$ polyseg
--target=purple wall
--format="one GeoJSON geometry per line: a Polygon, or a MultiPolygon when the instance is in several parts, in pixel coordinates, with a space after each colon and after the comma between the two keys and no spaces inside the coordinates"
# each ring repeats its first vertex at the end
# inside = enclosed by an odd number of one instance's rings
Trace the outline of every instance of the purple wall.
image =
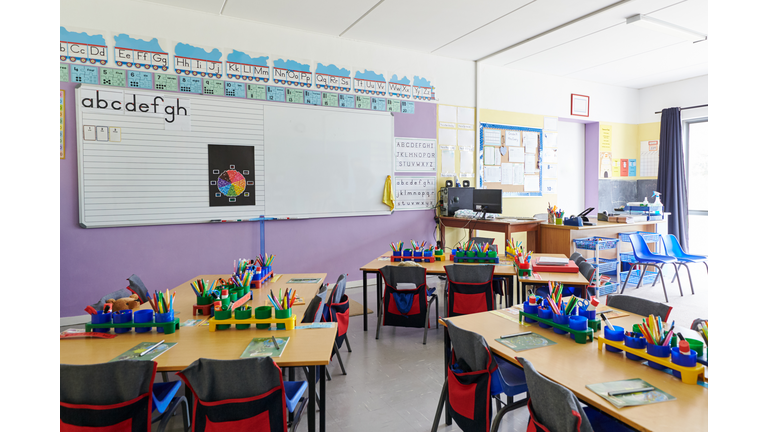
{"type": "MultiPolygon", "coordinates": [[[[60,166],[60,290],[61,296],[60,317],[84,315],[84,308],[108,293],[127,286],[127,278],[135,272],[150,290],[172,288],[198,274],[229,273],[234,259],[254,257],[260,253],[259,223],[250,222],[83,229],[79,227],[77,176],[76,129],[74,95],[75,84],[61,82],[61,88],[66,91],[66,116],[65,157],[60,166]]],[[[266,221],[265,234],[266,252],[276,256],[273,266],[276,273],[325,272],[332,281],[341,273],[350,274],[350,280],[361,280],[359,268],[387,250],[391,241],[426,240],[433,243],[435,227],[432,210],[395,212],[391,215],[275,221],[266,221]]],[[[421,138],[436,138],[436,104],[416,102],[416,114],[395,114],[395,136],[421,138]]]]}
{"type": "Polygon", "coordinates": [[[599,153],[599,122],[585,123],[585,177],[584,181],[585,189],[585,207],[599,209],[598,205],[599,153]]]}

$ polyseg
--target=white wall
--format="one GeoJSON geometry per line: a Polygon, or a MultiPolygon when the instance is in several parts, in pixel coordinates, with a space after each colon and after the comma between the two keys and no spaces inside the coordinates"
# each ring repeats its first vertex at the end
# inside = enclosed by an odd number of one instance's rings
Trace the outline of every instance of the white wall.
{"type": "Polygon", "coordinates": [[[474,83],[474,62],[437,56],[334,37],[255,22],[151,3],[128,0],[67,0],[61,2],[60,23],[70,31],[98,31],[106,38],[111,54],[115,35],[126,32],[130,37],[146,39],[157,37],[162,48],[172,54],[177,41],[208,49],[217,48],[223,53],[222,60],[234,49],[253,55],[258,54],[269,55],[271,60],[281,57],[310,64],[314,72],[315,62],[330,63],[355,71],[367,69],[382,73],[389,79],[393,73],[410,77],[417,75],[429,79],[436,88],[436,95],[440,103],[465,106],[475,106],[474,83]]]}
{"type": "Polygon", "coordinates": [[[601,121],[633,124],[637,123],[639,102],[639,90],[565,78],[481,64],[479,75],[481,82],[478,100],[480,108],[578,119],[590,121],[601,121]],[[570,97],[571,93],[590,96],[590,110],[588,118],[570,115],[570,97]]]}
{"type": "MultiPolygon", "coordinates": [[[[702,76],[646,88],[640,90],[639,117],[637,124],[659,122],[662,115],[654,113],[663,109],[673,107],[682,107],[708,104],[708,75],[702,76]]],[[[701,108],[681,111],[682,120],[708,116],[708,108],[701,108]]]]}

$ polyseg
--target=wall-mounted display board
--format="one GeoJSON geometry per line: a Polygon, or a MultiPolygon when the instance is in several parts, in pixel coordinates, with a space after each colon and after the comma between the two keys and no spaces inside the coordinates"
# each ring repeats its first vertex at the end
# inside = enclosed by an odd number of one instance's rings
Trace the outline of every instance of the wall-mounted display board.
{"type": "Polygon", "coordinates": [[[542,196],[542,162],[557,163],[557,148],[543,148],[543,134],[541,129],[486,123],[480,123],[480,140],[478,144],[478,169],[476,181],[479,187],[487,189],[502,189],[503,197],[542,196]]]}
{"type": "Polygon", "coordinates": [[[301,218],[390,214],[389,207],[381,202],[381,193],[386,177],[394,172],[394,118],[392,113],[273,102],[223,96],[201,95],[98,85],[79,85],[75,91],[80,225],[87,228],[97,227],[192,223],[265,217],[301,218]]]}

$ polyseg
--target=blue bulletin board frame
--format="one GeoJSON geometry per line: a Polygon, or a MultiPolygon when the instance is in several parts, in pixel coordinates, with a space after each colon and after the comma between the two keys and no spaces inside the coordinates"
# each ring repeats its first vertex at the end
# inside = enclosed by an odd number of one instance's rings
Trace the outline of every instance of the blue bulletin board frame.
{"type": "MultiPolygon", "coordinates": [[[[538,147],[538,166],[541,167],[542,162],[543,142],[543,130],[539,128],[532,128],[506,125],[481,122],[479,135],[478,166],[476,183],[479,188],[485,188],[483,163],[484,151],[484,140],[485,128],[527,132],[535,132],[539,134],[538,147]]],[[[503,192],[503,197],[542,197],[542,169],[540,167],[538,172],[539,188],[538,192],[503,192]]]]}

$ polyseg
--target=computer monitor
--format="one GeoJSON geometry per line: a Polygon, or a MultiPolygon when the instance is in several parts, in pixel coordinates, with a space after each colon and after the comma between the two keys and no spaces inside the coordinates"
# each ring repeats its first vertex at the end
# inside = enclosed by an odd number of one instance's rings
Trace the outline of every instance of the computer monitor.
{"type": "Polygon", "coordinates": [[[485,213],[502,213],[502,191],[499,189],[474,189],[473,196],[473,207],[475,211],[481,211],[485,213]]]}

